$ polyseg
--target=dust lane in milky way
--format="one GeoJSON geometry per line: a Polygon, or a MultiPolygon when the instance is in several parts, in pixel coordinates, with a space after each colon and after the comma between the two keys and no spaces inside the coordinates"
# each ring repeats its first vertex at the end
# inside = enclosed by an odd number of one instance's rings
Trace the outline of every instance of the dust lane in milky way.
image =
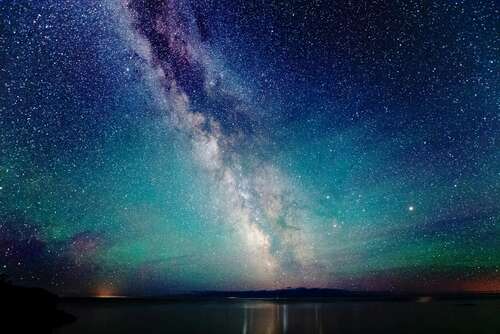
{"type": "Polygon", "coordinates": [[[17,283],[43,286],[63,294],[150,295],[197,289],[248,289],[296,286],[383,290],[498,290],[500,286],[498,136],[498,47],[495,2],[424,4],[412,1],[378,4],[317,2],[146,0],[72,2],[46,0],[24,2],[8,1],[0,5],[1,37],[0,162],[0,270],[17,283]]]}
{"type": "Polygon", "coordinates": [[[302,222],[307,214],[294,206],[292,189],[277,169],[253,156],[244,156],[240,154],[238,146],[253,139],[244,126],[255,127],[257,122],[242,121],[252,109],[250,102],[238,96],[238,88],[226,83],[232,78],[224,78],[224,69],[216,66],[209,51],[203,46],[194,15],[186,5],[178,2],[148,5],[141,1],[131,1],[127,6],[133,32],[137,51],[150,67],[152,83],[158,89],[159,99],[164,99],[164,106],[172,124],[185,133],[191,140],[194,158],[205,169],[216,186],[214,193],[223,204],[222,213],[227,221],[234,226],[242,240],[247,265],[254,275],[253,280],[264,286],[272,287],[287,284],[310,284],[316,280],[315,267],[311,265],[314,260],[313,246],[307,238],[302,222]],[[191,104],[193,99],[201,100],[195,108],[191,104]],[[216,113],[206,113],[214,104],[216,113]],[[243,171],[242,163],[251,164],[243,171]]]}

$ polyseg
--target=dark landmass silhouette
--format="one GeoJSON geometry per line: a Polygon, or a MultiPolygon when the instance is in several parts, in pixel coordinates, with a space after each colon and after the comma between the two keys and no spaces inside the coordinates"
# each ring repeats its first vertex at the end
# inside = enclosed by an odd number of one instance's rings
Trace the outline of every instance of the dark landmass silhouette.
{"type": "Polygon", "coordinates": [[[74,316],[57,309],[57,305],[60,300],[58,296],[40,288],[32,288],[16,286],[7,281],[6,277],[0,277],[0,305],[1,309],[0,313],[2,321],[2,329],[12,328],[12,333],[51,333],[52,329],[72,322],[76,320],[74,316]]]}
{"type": "Polygon", "coordinates": [[[394,292],[380,291],[355,291],[338,289],[318,288],[301,288],[291,288],[272,290],[217,291],[195,291],[187,293],[178,293],[166,295],[141,297],[135,296],[119,296],[119,298],[112,298],[112,296],[100,297],[66,297],[65,300],[100,300],[104,302],[136,301],[153,302],[186,302],[216,300],[223,300],[228,301],[242,299],[248,299],[269,300],[275,302],[293,302],[316,301],[334,302],[337,301],[373,301],[428,302],[436,300],[441,300],[500,299],[500,294],[496,293],[475,293],[463,292],[451,293],[447,292],[443,293],[394,292]]]}
{"type": "Polygon", "coordinates": [[[340,298],[373,297],[384,295],[387,293],[365,292],[359,292],[347,290],[337,289],[311,288],[302,288],[292,288],[272,290],[258,290],[236,291],[211,291],[193,292],[192,295],[196,297],[234,298],[257,299],[296,299],[325,298],[340,298]]]}

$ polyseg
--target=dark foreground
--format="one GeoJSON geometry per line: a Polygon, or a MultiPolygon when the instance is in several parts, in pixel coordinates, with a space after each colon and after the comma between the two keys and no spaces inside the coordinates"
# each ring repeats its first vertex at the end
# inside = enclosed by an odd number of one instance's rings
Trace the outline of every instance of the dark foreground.
{"type": "Polygon", "coordinates": [[[61,300],[58,296],[40,288],[30,288],[12,285],[5,277],[0,275],[0,333],[37,333],[46,334],[51,333],[53,328],[66,325],[76,320],[74,316],[63,311],[58,308],[58,304],[61,300]]]}
{"type": "Polygon", "coordinates": [[[137,334],[156,333],[243,333],[273,334],[278,333],[340,333],[489,333],[496,334],[500,333],[500,300],[477,300],[431,301],[418,302],[412,301],[367,301],[277,302],[253,300],[236,300],[173,302],[152,302],[125,300],[87,300],[83,301],[66,301],[61,304],[61,308],[77,317],[76,322],[54,330],[58,334],[109,333],[137,334]]]}

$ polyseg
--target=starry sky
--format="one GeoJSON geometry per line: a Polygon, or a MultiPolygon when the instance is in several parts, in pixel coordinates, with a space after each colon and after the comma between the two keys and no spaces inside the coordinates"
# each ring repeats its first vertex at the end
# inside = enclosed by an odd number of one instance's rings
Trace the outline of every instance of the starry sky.
{"type": "Polygon", "coordinates": [[[17,284],[40,286],[64,295],[156,295],[193,290],[268,289],[290,287],[325,287],[364,290],[421,291],[500,291],[500,164],[498,3],[494,1],[160,0],[0,0],[0,271],[17,284]]]}

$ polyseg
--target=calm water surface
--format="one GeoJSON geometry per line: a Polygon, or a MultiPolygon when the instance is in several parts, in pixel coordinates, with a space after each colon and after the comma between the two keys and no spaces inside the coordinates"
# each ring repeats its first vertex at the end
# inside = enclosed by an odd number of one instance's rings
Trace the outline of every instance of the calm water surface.
{"type": "Polygon", "coordinates": [[[74,323],[56,330],[55,334],[122,333],[164,333],[237,333],[248,334],[252,333],[265,334],[288,333],[429,333],[500,333],[500,301],[464,301],[420,303],[406,302],[361,302],[281,303],[241,300],[241,301],[162,303],[152,303],[125,301],[109,302],[67,302],[62,305],[63,309],[77,316],[78,320],[74,323]]]}

